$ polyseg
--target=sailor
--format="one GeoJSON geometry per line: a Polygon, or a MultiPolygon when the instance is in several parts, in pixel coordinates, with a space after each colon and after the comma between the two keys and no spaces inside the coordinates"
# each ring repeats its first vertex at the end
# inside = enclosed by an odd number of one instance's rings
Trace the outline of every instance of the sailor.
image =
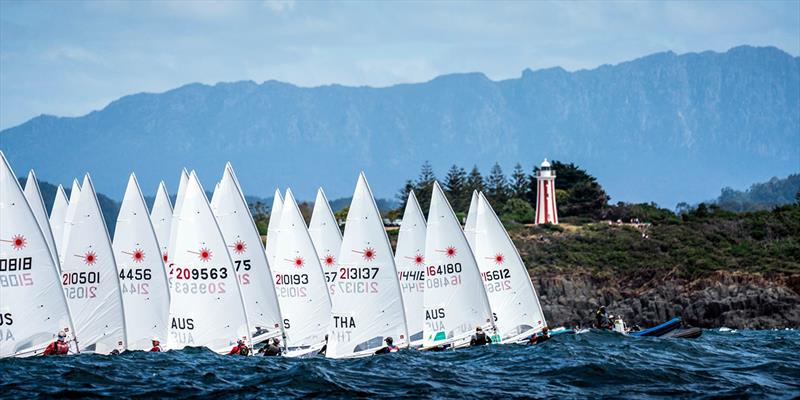
{"type": "Polygon", "coordinates": [[[600,306],[596,312],[595,317],[594,328],[599,329],[613,329],[613,324],[606,313],[605,306],[600,306]]]}
{"type": "Polygon", "coordinates": [[[388,337],[384,339],[386,346],[376,351],[374,354],[378,355],[381,354],[386,354],[396,352],[400,351],[399,350],[398,346],[393,345],[393,339],[392,337],[388,337]]]}
{"type": "Polygon", "coordinates": [[[318,355],[326,355],[328,340],[328,336],[326,333],[325,338],[325,339],[323,347],[319,350],[318,355]]]}
{"type": "Polygon", "coordinates": [[[491,338],[486,335],[482,330],[483,329],[479,326],[475,328],[475,333],[472,337],[470,342],[470,346],[486,345],[492,343],[491,338]]]}
{"type": "Polygon", "coordinates": [[[57,335],[57,340],[48,345],[43,354],[44,356],[59,355],[64,355],[68,354],[69,350],[69,345],[66,341],[66,333],[63,331],[59,331],[57,335]]]}
{"type": "Polygon", "coordinates": [[[148,351],[151,352],[162,352],[164,351],[160,344],[160,340],[157,336],[152,339],[152,348],[148,351]]]}
{"type": "Polygon", "coordinates": [[[271,342],[268,342],[266,346],[262,348],[260,352],[264,356],[280,356],[282,352],[280,346],[280,339],[276,337],[271,340],[271,342]]]}
{"type": "Polygon", "coordinates": [[[233,347],[231,351],[227,354],[230,355],[241,355],[245,356],[249,355],[250,351],[249,347],[245,344],[245,338],[242,338],[237,340],[237,345],[233,347]]]}
{"type": "Polygon", "coordinates": [[[534,345],[539,344],[550,339],[549,329],[546,325],[540,334],[536,334],[531,336],[528,343],[530,345],[534,345]]]}

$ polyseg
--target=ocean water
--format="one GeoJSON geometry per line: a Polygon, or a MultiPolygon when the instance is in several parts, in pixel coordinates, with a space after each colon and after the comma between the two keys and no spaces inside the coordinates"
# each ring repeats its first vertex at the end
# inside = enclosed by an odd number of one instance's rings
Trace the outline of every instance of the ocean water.
{"type": "Polygon", "coordinates": [[[490,346],[438,353],[404,352],[355,360],[301,359],[220,356],[202,349],[169,352],[164,354],[128,353],[118,356],[85,355],[55,358],[0,359],[0,398],[62,397],[124,398],[193,397],[237,398],[294,397],[511,398],[517,397],[566,398],[606,397],[637,398],[715,397],[732,398],[754,397],[793,398],[800,396],[800,331],[743,331],[728,333],[706,330],[700,339],[631,338],[608,332],[592,332],[576,335],[561,335],[535,347],[510,345],[490,346]]]}

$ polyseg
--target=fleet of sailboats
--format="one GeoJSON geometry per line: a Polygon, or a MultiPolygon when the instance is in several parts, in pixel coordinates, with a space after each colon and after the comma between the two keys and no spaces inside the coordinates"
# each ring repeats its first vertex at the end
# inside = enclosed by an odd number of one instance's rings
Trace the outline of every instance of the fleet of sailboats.
{"type": "Polygon", "coordinates": [[[365,174],[359,174],[345,223],[344,235],[322,188],[318,190],[308,227],[291,189],[275,192],[264,245],[232,165],[227,164],[210,202],[195,171],[182,170],[173,209],[164,181],[160,183],[150,212],[134,174],[130,176],[111,242],[90,176],[85,175],[82,185],[74,179],[69,199],[59,185],[49,217],[34,172],[30,170],[23,190],[1,151],[0,156],[0,358],[40,355],[60,330],[68,335],[72,353],[112,354],[123,351],[147,351],[154,340],[164,341],[168,350],[202,346],[222,354],[241,340],[249,346],[280,337],[284,357],[306,357],[321,354],[331,358],[367,357],[383,350],[386,343],[425,350],[465,347],[478,326],[499,343],[519,343],[547,327],[538,296],[519,253],[483,193],[474,192],[463,229],[439,184],[434,181],[427,221],[414,192],[409,193],[394,253],[365,174]]]}

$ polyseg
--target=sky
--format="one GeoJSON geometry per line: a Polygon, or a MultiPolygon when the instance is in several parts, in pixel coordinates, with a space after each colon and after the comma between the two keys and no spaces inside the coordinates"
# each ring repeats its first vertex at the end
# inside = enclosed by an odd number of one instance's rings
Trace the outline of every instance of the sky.
{"type": "Polygon", "coordinates": [[[274,79],[308,87],[329,84],[384,86],[400,83],[423,82],[445,73],[481,72],[496,80],[519,77],[524,68],[536,69],[559,66],[571,71],[616,63],[667,50],[682,53],[710,50],[721,51],[743,44],[777,47],[795,56],[800,55],[800,1],[626,2],[490,2],[468,1],[406,2],[186,1],[157,2],[141,1],[24,1],[0,0],[0,129],[16,126],[39,114],[78,116],[101,108],[121,96],[141,92],[161,92],[192,82],[212,84],[222,81],[252,80],[258,82],[274,79]]]}

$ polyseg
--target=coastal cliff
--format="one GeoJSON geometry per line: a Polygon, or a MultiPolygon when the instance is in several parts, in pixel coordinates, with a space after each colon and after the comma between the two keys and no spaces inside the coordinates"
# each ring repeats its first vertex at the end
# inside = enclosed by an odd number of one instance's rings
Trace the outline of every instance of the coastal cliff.
{"type": "Polygon", "coordinates": [[[526,263],[550,326],[591,324],[597,306],[604,305],[610,314],[621,315],[629,325],[652,326],[678,316],[691,325],[705,328],[720,327],[765,329],[769,328],[800,327],[800,205],[788,205],[769,211],[736,214],[719,211],[714,215],[655,224],[631,224],[600,222],[554,226],[509,226],[509,232],[526,263]]]}

